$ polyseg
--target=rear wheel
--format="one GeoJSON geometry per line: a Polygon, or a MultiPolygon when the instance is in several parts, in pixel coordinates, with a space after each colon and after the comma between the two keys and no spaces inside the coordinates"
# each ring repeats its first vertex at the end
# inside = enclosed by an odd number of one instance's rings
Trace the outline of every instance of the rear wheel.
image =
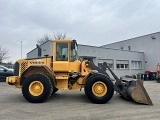
{"type": "Polygon", "coordinates": [[[112,82],[104,76],[102,75],[97,74],[93,75],[90,77],[89,78],[87,81],[86,85],[85,86],[85,93],[89,100],[94,103],[101,104],[108,102],[112,97],[114,93],[114,87],[112,82]]]}
{"type": "Polygon", "coordinates": [[[53,91],[53,86],[50,79],[45,75],[43,74],[35,74],[31,75],[25,79],[23,84],[22,87],[22,93],[25,99],[29,101],[29,102],[36,103],[44,102],[46,99],[50,97],[53,91]]]}

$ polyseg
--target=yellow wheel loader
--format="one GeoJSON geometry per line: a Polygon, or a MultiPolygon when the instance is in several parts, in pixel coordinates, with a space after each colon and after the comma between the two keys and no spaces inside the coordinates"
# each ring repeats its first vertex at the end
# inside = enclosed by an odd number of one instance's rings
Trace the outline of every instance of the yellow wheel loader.
{"type": "Polygon", "coordinates": [[[39,58],[31,59],[21,59],[16,62],[14,68],[14,76],[6,77],[6,81],[9,85],[13,85],[22,90],[23,95],[26,100],[32,103],[40,103],[46,100],[52,95],[59,90],[71,90],[80,89],[84,88],[85,93],[87,97],[90,101],[94,103],[101,104],[108,102],[112,98],[115,91],[127,99],[131,99],[139,103],[145,104],[152,105],[152,102],[145,89],[143,86],[143,82],[139,80],[118,78],[113,72],[106,64],[106,66],[116,80],[115,85],[112,81],[109,75],[103,70],[99,68],[89,61],[81,61],[78,56],[77,51],[77,42],[74,40],[54,40],[52,46],[52,51],[51,49],[52,56],[47,56],[39,58]]]}

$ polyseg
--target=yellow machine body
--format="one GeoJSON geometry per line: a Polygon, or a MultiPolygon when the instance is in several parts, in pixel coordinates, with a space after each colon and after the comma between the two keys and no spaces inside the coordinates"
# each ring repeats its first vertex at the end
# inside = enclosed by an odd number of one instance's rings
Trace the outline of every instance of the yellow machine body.
{"type": "MultiPolygon", "coordinates": [[[[42,73],[46,75],[53,80],[55,80],[55,87],[60,90],[75,89],[79,89],[83,87],[84,87],[84,85],[80,85],[86,80],[84,79],[91,71],[91,70],[85,63],[85,61],[81,62],[79,61],[81,60],[72,60],[72,55],[71,44],[72,40],[54,40],[53,45],[53,52],[52,50],[53,56],[49,56],[45,58],[26,59],[22,59],[17,61],[17,62],[19,65],[19,71],[17,76],[11,76],[6,78],[6,82],[10,84],[14,84],[17,88],[21,88],[22,85],[20,81],[22,79],[20,78],[25,78],[33,74],[38,73],[42,73]],[[58,60],[56,56],[58,56],[56,50],[58,46],[57,45],[59,42],[61,46],[62,45],[64,44],[68,46],[66,47],[65,47],[67,54],[66,59],[62,60],[58,60]],[[70,76],[73,72],[73,74],[75,73],[80,74],[80,76],[74,85],[72,85],[72,86],[68,84],[68,80],[70,76]]],[[[58,51],[61,51],[62,53],[62,49],[58,51]]]]}

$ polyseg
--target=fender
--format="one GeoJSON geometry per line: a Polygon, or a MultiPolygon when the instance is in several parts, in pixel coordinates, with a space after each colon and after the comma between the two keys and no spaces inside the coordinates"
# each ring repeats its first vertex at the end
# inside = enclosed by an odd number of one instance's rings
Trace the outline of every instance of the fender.
{"type": "MultiPolygon", "coordinates": [[[[88,61],[85,63],[89,65],[88,66],[93,70],[96,70],[100,73],[105,75],[106,76],[110,79],[110,77],[106,71],[106,69],[101,69],[94,64],[93,62],[89,61],[88,61]]],[[[106,63],[105,65],[107,65],[106,63]]]]}
{"type": "Polygon", "coordinates": [[[87,81],[89,77],[95,74],[96,74],[99,75],[97,74],[105,76],[107,79],[111,80],[106,74],[100,73],[98,72],[100,71],[95,70],[91,70],[89,74],[84,78],[82,83],[86,84],[87,81]]]}
{"type": "Polygon", "coordinates": [[[42,73],[47,74],[48,77],[52,79],[52,82],[55,87],[56,85],[55,76],[54,72],[47,67],[48,66],[42,65],[36,65],[32,66],[28,67],[29,68],[25,70],[22,74],[20,80],[20,85],[22,85],[26,77],[27,77],[32,74],[40,72],[44,72],[42,73]]]}

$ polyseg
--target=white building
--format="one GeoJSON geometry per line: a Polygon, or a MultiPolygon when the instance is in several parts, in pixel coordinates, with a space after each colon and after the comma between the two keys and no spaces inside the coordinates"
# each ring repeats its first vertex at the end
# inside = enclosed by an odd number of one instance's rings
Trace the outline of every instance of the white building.
{"type": "Polygon", "coordinates": [[[159,49],[160,47],[160,32],[156,32],[158,33],[154,33],[138,37],[122,41],[106,45],[101,46],[101,47],[117,49],[121,49],[125,50],[134,51],[144,52],[144,70],[150,70],[148,69],[154,70],[156,69],[156,65],[159,63],[160,63],[159,49]]]}
{"type": "MultiPolygon", "coordinates": [[[[145,70],[153,70],[155,71],[157,63],[159,63],[160,61],[159,52],[158,54],[160,43],[160,31],[156,33],[150,34],[130,39],[110,44],[104,45],[100,47],[84,45],[78,45],[78,52],[80,57],[84,59],[88,59],[93,61],[97,66],[102,67],[103,63],[103,62],[107,62],[110,67],[114,71],[117,76],[131,75],[140,73],[144,73],[145,70]]],[[[52,56],[52,41],[47,41],[47,42],[41,45],[41,57],[42,57],[47,54],[47,55],[52,56]]],[[[38,57],[38,49],[36,48],[28,53],[27,54],[27,58],[34,58],[38,57]]]]}

